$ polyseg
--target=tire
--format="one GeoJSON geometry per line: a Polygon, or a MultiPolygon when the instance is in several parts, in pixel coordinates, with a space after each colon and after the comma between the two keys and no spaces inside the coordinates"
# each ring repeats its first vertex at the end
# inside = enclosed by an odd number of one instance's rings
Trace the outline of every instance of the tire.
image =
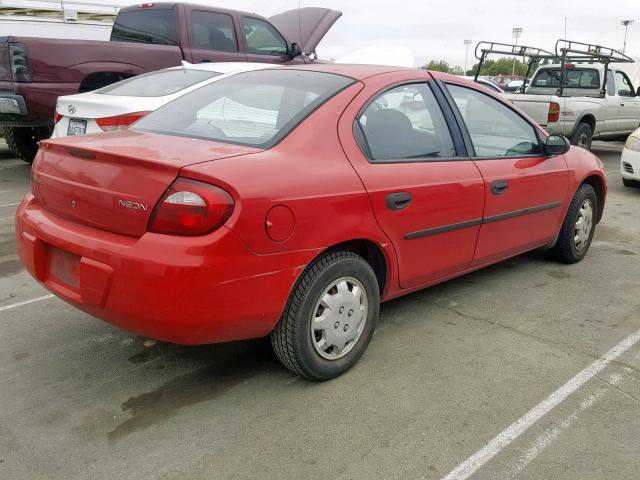
{"type": "Polygon", "coordinates": [[[8,147],[17,157],[28,163],[32,163],[38,150],[38,141],[43,139],[50,138],[53,130],[49,127],[4,127],[4,136],[8,147]]]}
{"type": "Polygon", "coordinates": [[[271,335],[272,346],[277,357],[283,365],[293,372],[315,381],[323,381],[337,377],[355,365],[363,354],[371,340],[379,312],[380,295],[378,282],[372,267],[360,256],[348,251],[336,250],[322,255],[306,268],[294,287],[281,318],[271,335]],[[359,323],[349,325],[351,319],[358,318],[359,323]],[[356,294],[356,286],[361,290],[360,298],[356,294]],[[359,317],[357,310],[364,312],[359,317]],[[317,321],[324,316],[324,322],[317,321]],[[341,341],[344,348],[339,348],[341,341]]]}
{"type": "Polygon", "coordinates": [[[564,263],[570,264],[578,262],[584,258],[590,246],[595,230],[595,219],[599,208],[596,194],[592,186],[587,184],[582,184],[577,191],[572,200],[566,215],[557,241],[554,247],[550,250],[553,256],[558,260],[564,263]]]}
{"type": "Polygon", "coordinates": [[[640,181],[629,179],[623,179],[625,178],[622,179],[624,187],[635,188],[640,188],[640,181]]]}
{"type": "Polygon", "coordinates": [[[571,144],[578,146],[587,150],[590,150],[591,148],[593,133],[591,126],[587,123],[581,122],[575,130],[571,138],[571,144]]]}

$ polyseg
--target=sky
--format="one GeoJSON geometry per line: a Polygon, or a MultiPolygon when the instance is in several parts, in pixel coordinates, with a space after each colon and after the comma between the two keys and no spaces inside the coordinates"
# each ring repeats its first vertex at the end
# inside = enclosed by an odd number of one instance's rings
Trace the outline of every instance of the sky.
{"type": "MultiPolygon", "coordinates": [[[[622,49],[625,28],[620,25],[621,20],[635,19],[637,23],[630,25],[628,32],[627,52],[634,57],[640,55],[640,0],[537,0],[533,1],[511,0],[489,1],[457,0],[300,0],[189,0],[192,2],[248,11],[267,16],[301,6],[321,6],[342,11],[343,15],[319,45],[317,51],[320,58],[329,59],[337,58],[356,49],[376,44],[392,44],[406,46],[413,51],[418,66],[432,59],[444,59],[452,65],[465,66],[465,39],[471,39],[473,43],[469,49],[468,66],[474,64],[473,49],[479,40],[485,40],[512,43],[512,27],[524,28],[519,44],[553,50],[556,40],[564,36],[565,16],[567,21],[567,38],[574,40],[599,44],[615,48],[622,49]]],[[[125,5],[136,3],[128,0],[110,0],[117,4],[125,5]]]]}

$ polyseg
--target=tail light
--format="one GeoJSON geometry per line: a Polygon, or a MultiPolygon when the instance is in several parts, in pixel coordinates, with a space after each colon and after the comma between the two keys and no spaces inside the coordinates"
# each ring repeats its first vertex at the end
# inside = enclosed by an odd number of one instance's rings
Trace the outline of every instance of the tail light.
{"type": "Polygon", "coordinates": [[[554,123],[558,122],[560,115],[560,105],[556,102],[550,102],[548,114],[548,118],[547,123],[554,123]]]}
{"type": "Polygon", "coordinates": [[[32,75],[28,59],[26,47],[22,44],[18,43],[10,43],[9,45],[10,63],[14,81],[19,81],[30,82],[32,79],[32,75]]]}
{"type": "Polygon", "coordinates": [[[54,123],[57,124],[63,117],[63,115],[57,112],[56,111],[54,118],[54,123]]]}
{"type": "Polygon", "coordinates": [[[100,118],[94,119],[100,128],[104,131],[112,131],[126,128],[141,118],[147,115],[152,112],[144,111],[146,112],[138,112],[126,114],[118,116],[110,117],[100,118]]]}
{"type": "Polygon", "coordinates": [[[233,198],[224,190],[216,186],[194,180],[179,177],[170,187],[157,204],[151,217],[148,230],[157,233],[192,236],[210,233],[225,223],[235,208],[233,198]]]}

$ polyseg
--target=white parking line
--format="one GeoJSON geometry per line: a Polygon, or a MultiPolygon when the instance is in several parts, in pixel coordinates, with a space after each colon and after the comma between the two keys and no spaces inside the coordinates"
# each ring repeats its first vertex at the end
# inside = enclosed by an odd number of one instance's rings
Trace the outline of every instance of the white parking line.
{"type": "Polygon", "coordinates": [[[25,305],[44,300],[54,297],[54,295],[52,294],[48,294],[43,296],[11,304],[3,306],[0,307],[0,312],[1,312],[15,308],[25,305]]]}
{"type": "Polygon", "coordinates": [[[6,207],[15,206],[19,205],[20,202],[18,202],[16,203],[4,204],[0,205],[0,209],[2,207],[6,207]]]}
{"type": "Polygon", "coordinates": [[[443,480],[463,480],[468,478],[502,450],[510,444],[533,425],[542,417],[558,405],[574,392],[604,369],[607,365],[616,359],[640,340],[640,329],[624,339],[594,362],[576,375],[561,387],[495,437],[485,446],[470,457],[443,478],[443,480]]]}

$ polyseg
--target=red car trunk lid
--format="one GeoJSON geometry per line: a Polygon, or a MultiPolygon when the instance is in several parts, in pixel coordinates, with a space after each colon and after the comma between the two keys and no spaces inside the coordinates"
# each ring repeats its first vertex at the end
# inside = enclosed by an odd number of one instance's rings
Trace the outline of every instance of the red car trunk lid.
{"type": "Polygon", "coordinates": [[[179,174],[181,168],[188,165],[257,152],[254,148],[224,144],[195,139],[128,131],[114,133],[72,137],[41,142],[41,148],[32,171],[32,187],[35,196],[45,209],[55,214],[85,225],[116,233],[133,236],[141,236],[146,232],[149,219],[158,200],[179,174]]]}

